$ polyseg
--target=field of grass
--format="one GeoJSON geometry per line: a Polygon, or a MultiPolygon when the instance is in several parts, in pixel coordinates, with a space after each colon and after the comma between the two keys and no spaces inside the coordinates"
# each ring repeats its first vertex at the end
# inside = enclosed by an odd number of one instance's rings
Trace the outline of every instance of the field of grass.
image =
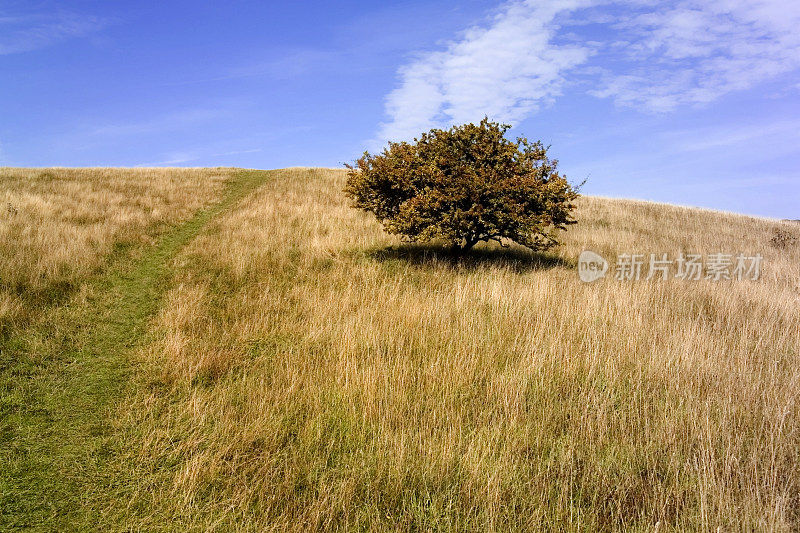
{"type": "Polygon", "coordinates": [[[0,333],[29,319],[36,309],[63,297],[77,287],[80,281],[98,268],[113,250],[151,241],[160,229],[188,217],[218,194],[230,169],[25,169],[0,167],[0,333]]]}
{"type": "MultiPolygon", "coordinates": [[[[787,531],[800,529],[800,428],[796,406],[800,389],[800,225],[650,203],[583,197],[562,246],[544,255],[485,246],[464,257],[453,257],[433,247],[402,245],[363,214],[350,209],[342,194],[343,171],[289,168],[282,171],[228,173],[226,179],[199,180],[196,202],[175,210],[152,245],[137,237],[133,249],[112,255],[113,244],[97,250],[93,265],[111,265],[79,282],[69,298],[29,324],[12,327],[3,346],[1,462],[12,466],[0,474],[0,524],[44,529],[280,531],[332,530],[787,531]],[[760,281],[617,281],[611,276],[590,284],[579,282],[575,262],[582,249],[590,249],[613,261],[620,253],[759,253],[765,258],[760,281]]],[[[3,269],[22,273],[31,267],[20,256],[3,269]]],[[[3,179],[2,187],[24,196],[25,184],[3,179]]],[[[148,227],[122,221],[118,235],[148,227]]],[[[114,218],[115,208],[103,208],[101,219],[114,218]]]]}
{"type": "Polygon", "coordinates": [[[146,331],[149,318],[157,311],[164,288],[166,260],[199,231],[203,223],[253,181],[249,174],[231,169],[195,170],[155,169],[139,170],[105,169],[66,170],[1,169],[0,179],[9,202],[5,220],[0,220],[3,236],[4,278],[0,278],[0,295],[14,303],[13,313],[4,314],[0,338],[0,529],[85,530],[87,524],[106,525],[91,502],[94,495],[109,500],[109,489],[121,482],[110,460],[122,444],[113,432],[112,422],[118,402],[124,401],[130,378],[129,353],[146,331]],[[92,202],[96,202],[96,216],[90,216],[92,202]],[[228,192],[220,201],[223,186],[228,192]]]}

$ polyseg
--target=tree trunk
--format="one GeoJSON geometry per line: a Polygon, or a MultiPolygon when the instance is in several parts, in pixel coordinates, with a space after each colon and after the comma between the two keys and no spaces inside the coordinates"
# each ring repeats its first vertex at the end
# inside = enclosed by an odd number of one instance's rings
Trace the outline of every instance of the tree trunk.
{"type": "Polygon", "coordinates": [[[478,239],[467,239],[464,245],[461,250],[462,252],[466,252],[473,248],[476,243],[477,245],[478,239]]]}
{"type": "Polygon", "coordinates": [[[480,241],[476,238],[465,238],[462,244],[458,242],[453,243],[451,249],[451,253],[458,255],[460,255],[467,252],[474,247],[474,245],[480,241]]]}

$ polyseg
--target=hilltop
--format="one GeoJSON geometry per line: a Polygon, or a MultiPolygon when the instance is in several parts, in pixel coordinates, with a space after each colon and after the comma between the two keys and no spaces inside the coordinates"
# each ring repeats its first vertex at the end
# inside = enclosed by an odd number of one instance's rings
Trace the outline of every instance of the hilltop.
{"type": "Polygon", "coordinates": [[[0,233],[1,406],[0,449],[0,527],[31,526],[43,529],[246,530],[654,530],[793,530],[800,527],[800,430],[797,412],[800,357],[800,229],[795,223],[646,202],[590,197],[579,198],[575,225],[562,235],[563,245],[546,253],[483,245],[467,256],[453,256],[433,246],[402,244],[365,215],[350,208],[342,193],[344,171],[306,168],[265,171],[230,169],[0,169],[0,233]],[[631,280],[616,280],[614,267],[626,254],[675,258],[680,254],[761,256],[759,279],[702,280],[669,279],[631,280]],[[593,250],[611,263],[607,276],[588,284],[578,280],[577,259],[582,250],[593,250]]]}

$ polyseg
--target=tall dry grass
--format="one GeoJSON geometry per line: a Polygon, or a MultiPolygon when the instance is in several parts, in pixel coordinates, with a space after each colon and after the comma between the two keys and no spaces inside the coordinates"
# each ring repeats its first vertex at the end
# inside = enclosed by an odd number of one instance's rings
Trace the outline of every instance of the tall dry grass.
{"type": "Polygon", "coordinates": [[[231,169],[174,169],[52,168],[46,169],[0,168],[0,331],[13,324],[24,322],[35,309],[67,292],[84,277],[100,266],[115,246],[146,242],[153,238],[159,227],[182,220],[217,196],[231,169]]]}
{"type": "Polygon", "coordinates": [[[200,237],[176,260],[174,286],[154,328],[155,341],[141,354],[149,369],[149,386],[127,409],[126,422],[145,442],[132,452],[149,478],[134,499],[158,510],[139,518],[139,525],[185,527],[257,530],[363,529],[368,530],[765,530],[786,531],[800,529],[800,435],[798,419],[800,348],[800,247],[774,245],[774,232],[800,233],[789,223],[656,204],[586,197],[579,201],[578,224],[564,235],[564,245],[549,255],[482,250],[458,261],[425,247],[399,247],[375,222],[348,207],[341,193],[343,172],[289,168],[200,237]],[[613,260],[618,253],[745,252],[765,256],[761,281],[657,281],[580,283],[574,265],[578,253],[587,247],[613,260]]]}

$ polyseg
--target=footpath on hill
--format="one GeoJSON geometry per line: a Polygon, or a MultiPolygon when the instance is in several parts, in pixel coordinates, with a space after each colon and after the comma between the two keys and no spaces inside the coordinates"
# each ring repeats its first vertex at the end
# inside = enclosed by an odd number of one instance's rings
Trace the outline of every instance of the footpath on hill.
{"type": "Polygon", "coordinates": [[[229,183],[222,199],[164,234],[154,246],[115,259],[103,273],[88,281],[83,289],[66,303],[44,311],[40,321],[0,342],[0,530],[19,528],[50,531],[104,529],[102,510],[108,508],[108,499],[119,493],[119,484],[136,480],[120,479],[119,450],[136,443],[123,442],[115,432],[112,418],[119,404],[128,397],[134,382],[131,354],[143,342],[150,320],[158,310],[168,285],[170,260],[214,218],[230,209],[269,178],[270,171],[239,171],[229,183]]]}

